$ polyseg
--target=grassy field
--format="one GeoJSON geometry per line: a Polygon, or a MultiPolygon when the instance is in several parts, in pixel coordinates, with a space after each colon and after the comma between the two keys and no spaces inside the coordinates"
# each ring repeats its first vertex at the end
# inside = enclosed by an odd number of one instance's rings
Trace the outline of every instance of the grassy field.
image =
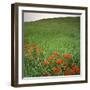
{"type": "Polygon", "coordinates": [[[36,21],[30,22],[24,22],[24,77],[31,77],[46,76],[50,76],[67,75],[76,75],[80,74],[80,18],[78,17],[63,17],[65,18],[60,18],[44,19],[36,21]]]}

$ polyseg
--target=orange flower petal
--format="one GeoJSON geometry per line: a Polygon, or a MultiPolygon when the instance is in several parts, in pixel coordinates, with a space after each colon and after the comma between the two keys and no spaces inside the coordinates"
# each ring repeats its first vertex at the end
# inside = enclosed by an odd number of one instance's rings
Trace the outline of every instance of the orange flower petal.
{"type": "Polygon", "coordinates": [[[45,60],[44,61],[44,65],[49,65],[51,63],[49,61],[45,60]]]}
{"type": "Polygon", "coordinates": [[[72,66],[72,72],[76,73],[80,73],[80,67],[78,67],[75,65],[76,66],[72,66]]]}
{"type": "Polygon", "coordinates": [[[59,53],[55,51],[56,52],[53,52],[54,57],[55,56],[59,56],[59,53]]]}
{"type": "Polygon", "coordinates": [[[76,69],[76,73],[80,73],[80,68],[78,66],[76,69]]]}
{"type": "Polygon", "coordinates": [[[73,55],[72,57],[72,54],[63,54],[63,57],[67,59],[72,59],[73,55]]]}
{"type": "Polygon", "coordinates": [[[65,70],[64,75],[71,75],[71,74],[70,70],[65,70]]]}
{"type": "Polygon", "coordinates": [[[60,59],[55,62],[58,64],[62,64],[64,62],[62,61],[64,60],[60,59]]]}
{"type": "Polygon", "coordinates": [[[59,67],[55,67],[52,69],[55,74],[57,74],[61,73],[61,68],[59,67]]]}
{"type": "Polygon", "coordinates": [[[48,60],[53,60],[54,58],[53,54],[52,56],[50,56],[49,55],[48,60]]]}

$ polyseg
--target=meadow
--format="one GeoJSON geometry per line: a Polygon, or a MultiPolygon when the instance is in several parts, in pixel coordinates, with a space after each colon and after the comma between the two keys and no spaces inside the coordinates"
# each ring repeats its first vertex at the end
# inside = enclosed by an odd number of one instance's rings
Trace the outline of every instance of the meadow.
{"type": "Polygon", "coordinates": [[[70,75],[79,75],[80,73],[80,17],[65,17],[61,18],[49,18],[36,21],[28,22],[24,22],[24,28],[23,26],[24,34],[24,77],[34,77],[49,76],[53,76],[70,75]]]}

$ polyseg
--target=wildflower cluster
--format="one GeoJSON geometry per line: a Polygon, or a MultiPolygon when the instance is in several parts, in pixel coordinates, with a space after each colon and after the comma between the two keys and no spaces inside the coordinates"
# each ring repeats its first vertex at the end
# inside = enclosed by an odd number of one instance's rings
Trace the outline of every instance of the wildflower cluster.
{"type": "Polygon", "coordinates": [[[80,74],[80,66],[77,65],[77,63],[73,62],[73,55],[70,53],[60,53],[60,51],[53,51],[51,55],[48,55],[48,56],[46,59],[43,53],[44,50],[41,48],[40,48],[35,44],[29,45],[31,44],[26,44],[24,48],[25,50],[24,49],[25,57],[28,58],[24,60],[26,61],[24,62],[28,61],[28,66],[25,62],[25,67],[27,67],[28,70],[29,71],[24,73],[29,73],[30,76],[48,76],[63,75],[75,75],[80,74]],[[31,72],[35,74],[33,75],[31,75],[31,72]]]}

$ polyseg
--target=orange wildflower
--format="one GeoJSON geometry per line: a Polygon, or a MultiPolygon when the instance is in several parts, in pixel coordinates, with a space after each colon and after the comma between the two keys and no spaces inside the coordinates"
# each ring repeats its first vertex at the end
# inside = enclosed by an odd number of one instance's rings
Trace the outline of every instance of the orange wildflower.
{"type": "Polygon", "coordinates": [[[55,62],[58,64],[62,64],[64,62],[62,61],[64,60],[60,59],[55,62]]]}
{"type": "Polygon", "coordinates": [[[53,54],[52,56],[50,56],[49,55],[48,60],[53,60],[54,58],[53,54]]]}
{"type": "Polygon", "coordinates": [[[80,67],[74,66],[72,66],[72,74],[79,73],[80,73],[80,67]]]}
{"type": "Polygon", "coordinates": [[[63,54],[63,57],[67,59],[72,59],[72,54],[63,54]]]}
{"type": "Polygon", "coordinates": [[[49,65],[51,63],[49,61],[45,60],[44,61],[44,65],[49,65]]]}
{"type": "Polygon", "coordinates": [[[55,74],[57,74],[61,73],[61,68],[59,67],[55,67],[52,69],[55,74]]]}
{"type": "Polygon", "coordinates": [[[80,73],[80,67],[77,67],[76,69],[76,73],[80,73]]]}
{"type": "Polygon", "coordinates": [[[76,71],[73,69],[71,69],[71,74],[74,75],[75,75],[76,71]]]}
{"type": "Polygon", "coordinates": [[[58,52],[54,51],[53,54],[55,56],[59,56],[58,52]]]}
{"type": "Polygon", "coordinates": [[[40,49],[38,48],[36,48],[36,53],[38,53],[39,55],[40,49]]]}
{"type": "Polygon", "coordinates": [[[70,70],[66,69],[68,70],[65,70],[64,75],[71,75],[71,74],[70,70]]]}
{"type": "Polygon", "coordinates": [[[72,70],[76,72],[76,66],[75,66],[71,68],[73,69],[72,70]]]}

